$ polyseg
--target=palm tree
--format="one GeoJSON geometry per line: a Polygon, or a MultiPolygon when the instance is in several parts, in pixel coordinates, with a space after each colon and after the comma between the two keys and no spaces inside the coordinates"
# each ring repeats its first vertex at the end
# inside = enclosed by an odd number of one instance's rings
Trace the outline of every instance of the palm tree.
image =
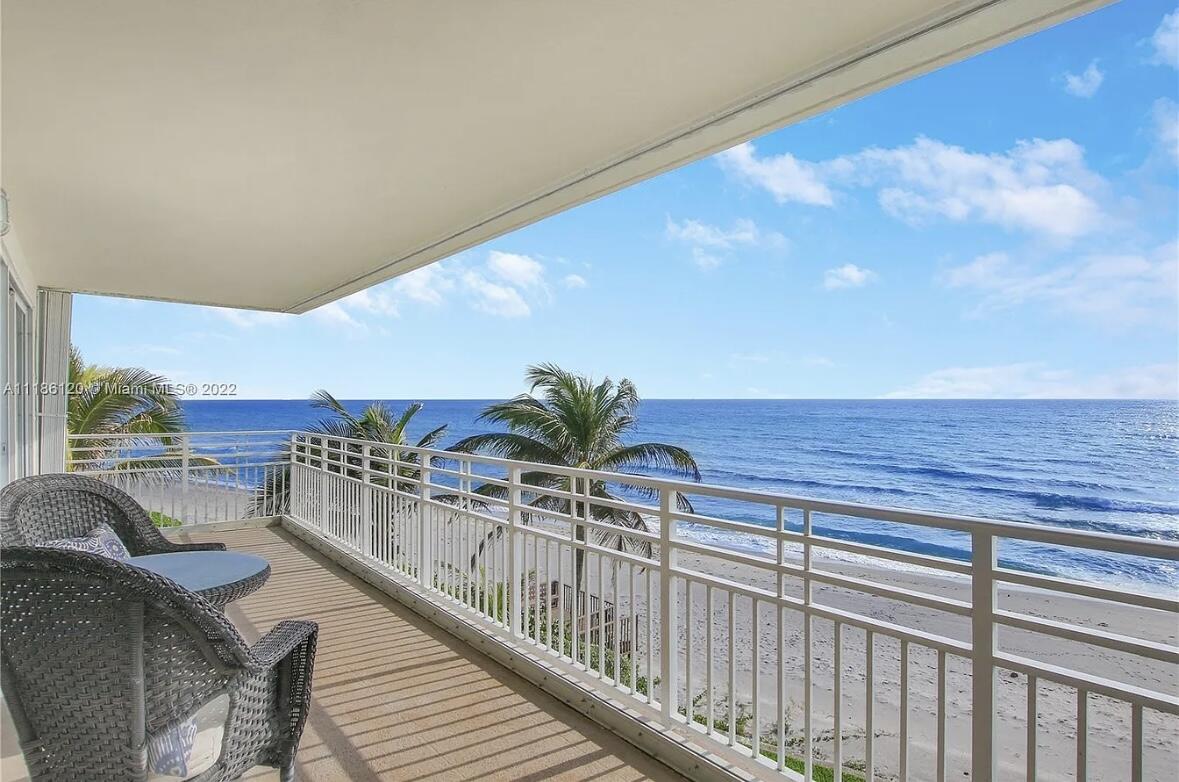
{"type": "Polygon", "coordinates": [[[168,436],[185,431],[183,410],[167,379],[141,368],[115,368],[86,363],[76,346],[71,346],[68,371],[71,392],[67,405],[67,431],[72,435],[87,435],[91,437],[69,441],[67,449],[67,469],[77,470],[115,459],[130,445],[171,447],[174,439],[168,436]]]}
{"type": "MultiPolygon", "coordinates": [[[[589,376],[575,374],[548,363],[529,367],[525,375],[531,391],[504,402],[492,404],[481,413],[479,420],[505,425],[509,431],[475,435],[459,441],[449,450],[466,453],[479,453],[521,461],[611,472],[658,469],[698,481],[701,476],[696,461],[685,448],[662,443],[624,444],[625,435],[634,427],[640,398],[634,384],[624,378],[616,384],[608,378],[596,384],[589,376]],[[533,395],[538,389],[541,399],[533,395]]],[[[538,469],[522,473],[523,484],[575,494],[588,494],[593,498],[616,501],[606,480],[575,480],[538,469]]],[[[592,519],[632,530],[650,531],[644,517],[636,512],[589,503],[592,519]]],[[[523,502],[539,510],[585,517],[585,505],[539,492],[527,492],[523,502]]],[[[594,531],[600,545],[650,555],[650,544],[625,534],[594,531]]],[[[477,493],[502,500],[507,497],[507,488],[489,484],[477,488],[477,493]]],[[[584,550],[576,553],[575,578],[579,591],[583,583],[584,550]]],[[[619,483],[648,499],[658,493],[652,489],[619,483]]],[[[676,495],[681,509],[692,507],[682,495],[676,495]]],[[[577,540],[585,540],[583,525],[575,529],[577,540]]]]}
{"type": "MultiPolygon", "coordinates": [[[[332,415],[307,428],[309,432],[349,440],[359,440],[396,446],[408,446],[406,431],[414,416],[424,408],[421,402],[414,402],[398,415],[382,402],[371,403],[357,416],[326,390],[318,390],[311,397],[312,407],[329,411],[332,415]]],[[[284,457],[282,466],[268,472],[263,484],[256,490],[251,506],[252,515],[281,515],[289,511],[289,462],[284,457]]],[[[396,475],[408,484],[419,479],[419,457],[416,453],[370,446],[370,454],[373,459],[369,469],[375,472],[390,472],[389,462],[398,462],[396,475]]],[[[414,445],[418,448],[434,447],[445,434],[448,425],[442,425],[425,434],[414,445]]],[[[345,458],[345,462],[360,469],[362,446],[350,442],[343,450],[356,454],[345,458]]],[[[379,485],[388,485],[392,480],[377,477],[372,480],[379,485]]]]}

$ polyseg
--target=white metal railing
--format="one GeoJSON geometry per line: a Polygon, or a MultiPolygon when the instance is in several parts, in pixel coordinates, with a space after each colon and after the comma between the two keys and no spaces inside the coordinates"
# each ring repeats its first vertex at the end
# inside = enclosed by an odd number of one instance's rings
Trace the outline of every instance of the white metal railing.
{"type": "Polygon", "coordinates": [[[812,776],[818,766],[844,769],[845,779],[1100,780],[1168,779],[1179,759],[1178,624],[1179,596],[1019,570],[999,563],[1005,546],[1028,545],[1081,549],[1112,556],[1179,562],[1179,543],[860,505],[420,449],[298,432],[290,440],[289,518],[436,601],[464,611],[486,631],[552,661],[602,695],[621,696],[662,723],[710,744],[717,753],[754,760],[765,775],[812,776]],[[970,555],[960,560],[822,535],[841,519],[871,520],[895,531],[935,528],[959,534],[970,555]],[[707,516],[693,509],[719,499],[743,511],[726,518],[707,516]],[[612,511],[637,526],[625,529],[603,517],[612,511]],[[620,500],[597,495],[601,486],[619,489],[620,500]]]}
{"type": "Polygon", "coordinates": [[[67,453],[67,470],[109,482],[133,495],[160,526],[174,526],[283,514],[288,493],[289,457],[287,451],[290,435],[289,431],[187,432],[161,437],[138,435],[69,435],[67,453]]]}
{"type": "Polygon", "coordinates": [[[129,490],[160,523],[198,523],[282,514],[435,600],[464,610],[488,632],[550,659],[603,695],[621,695],[650,717],[711,744],[718,753],[755,759],[765,775],[810,776],[815,768],[844,768],[846,779],[1167,780],[1179,761],[1179,589],[1154,592],[1019,569],[1000,556],[1012,546],[1064,547],[1115,556],[1179,562],[1179,545],[1169,542],[826,501],[661,479],[619,475],[293,432],[188,432],[167,438],[71,436],[70,468],[129,490]],[[833,536],[840,519],[871,520],[898,540],[925,528],[958,534],[970,555],[958,560],[833,536]],[[628,530],[600,517],[611,510],[642,522],[628,530]],[[619,500],[593,495],[598,486],[610,486],[619,500]],[[696,509],[725,507],[718,517],[696,509]]]}

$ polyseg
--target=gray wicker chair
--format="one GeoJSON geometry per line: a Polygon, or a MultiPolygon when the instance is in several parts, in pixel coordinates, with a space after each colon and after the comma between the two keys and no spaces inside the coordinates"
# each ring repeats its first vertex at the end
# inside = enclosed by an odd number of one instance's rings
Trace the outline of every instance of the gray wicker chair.
{"type": "Polygon", "coordinates": [[[101,523],[109,524],[133,556],[173,552],[226,549],[222,543],[181,544],[168,541],[156,528],[145,510],[126,492],[91,477],[69,474],[48,474],[27,477],[13,482],[0,491],[0,543],[4,546],[36,546],[51,540],[85,535],[101,523]]]}
{"type": "Polygon", "coordinates": [[[192,714],[197,708],[226,693],[229,707],[219,761],[197,778],[202,782],[235,780],[256,764],[278,768],[284,781],[294,779],[294,758],[309,709],[317,626],[311,622],[283,621],[254,645],[248,647],[222,612],[199,596],[158,575],[94,554],[24,546],[4,548],[0,557],[0,667],[2,682],[32,780],[42,782],[144,780],[146,772],[145,738],[192,714]]]}

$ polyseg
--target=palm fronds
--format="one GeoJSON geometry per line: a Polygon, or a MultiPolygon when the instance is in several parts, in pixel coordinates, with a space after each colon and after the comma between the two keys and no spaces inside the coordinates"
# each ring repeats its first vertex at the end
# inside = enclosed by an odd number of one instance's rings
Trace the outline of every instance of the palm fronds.
{"type": "Polygon", "coordinates": [[[141,368],[107,367],[86,363],[76,346],[71,346],[68,365],[69,381],[72,391],[67,403],[67,431],[72,435],[88,435],[70,441],[67,453],[67,469],[75,470],[116,460],[129,447],[171,447],[175,439],[169,436],[185,431],[183,410],[167,379],[141,368]]]}
{"type": "MultiPolygon", "coordinates": [[[[625,378],[616,383],[608,378],[596,383],[590,378],[547,363],[528,367],[525,374],[531,392],[486,407],[479,419],[504,425],[508,431],[483,434],[465,438],[449,450],[490,455],[519,461],[613,472],[657,470],[698,481],[701,475],[694,457],[682,447],[661,443],[624,443],[625,438],[635,425],[640,397],[634,384],[625,378]]],[[[619,527],[619,533],[593,530],[599,545],[650,554],[650,543],[626,534],[625,529],[649,531],[641,514],[592,503],[592,497],[615,502],[616,498],[605,481],[593,480],[587,488],[583,482],[553,475],[535,485],[580,494],[588,493],[591,518],[619,527]]],[[[585,518],[585,505],[540,492],[525,493],[525,504],[542,512],[585,518]]],[[[584,551],[577,550],[577,582],[581,586],[584,551]]],[[[502,487],[487,485],[487,496],[504,495],[502,487]]],[[[584,540],[584,526],[574,525],[578,540],[584,540]]],[[[677,499],[681,507],[691,509],[685,497],[677,499]]],[[[641,495],[650,493],[641,487],[630,487],[641,495]]]]}
{"type": "MultiPolygon", "coordinates": [[[[370,471],[378,474],[371,479],[380,486],[396,482],[399,489],[406,490],[421,477],[418,453],[400,450],[397,446],[408,446],[407,430],[413,419],[423,408],[422,402],[414,402],[397,415],[384,402],[372,402],[358,416],[349,411],[346,406],[327,391],[320,389],[311,396],[311,407],[328,411],[330,415],[309,428],[310,432],[342,440],[361,440],[372,444],[370,454],[374,459],[370,465],[370,471]],[[381,478],[380,473],[387,473],[389,478],[381,478]],[[378,444],[391,446],[382,449],[378,444]],[[398,465],[394,471],[392,462],[398,465]]],[[[285,463],[269,472],[253,497],[250,507],[252,515],[282,515],[290,511],[290,466],[285,463]]],[[[345,468],[352,467],[359,472],[362,466],[362,445],[347,442],[343,447],[345,468]]],[[[432,448],[445,436],[448,426],[443,424],[420,437],[414,447],[432,448]]]]}

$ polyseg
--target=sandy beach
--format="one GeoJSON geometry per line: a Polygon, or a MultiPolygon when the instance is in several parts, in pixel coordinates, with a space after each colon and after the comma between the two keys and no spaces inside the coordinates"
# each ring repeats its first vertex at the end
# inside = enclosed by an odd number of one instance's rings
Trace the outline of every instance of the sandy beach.
{"type": "MultiPolygon", "coordinates": [[[[1168,665],[1113,651],[1006,628],[999,633],[999,650],[1173,695],[1179,692],[1179,682],[1168,665]]],[[[1176,643],[1179,630],[1171,614],[1082,598],[1065,597],[1024,588],[1000,589],[999,606],[1007,610],[1156,641],[1176,643]]],[[[737,703],[750,707],[753,688],[753,626],[759,631],[761,730],[768,747],[776,743],[777,623],[772,606],[762,605],[755,625],[749,599],[736,601],[737,703]]],[[[1075,689],[1040,680],[1038,688],[1038,780],[1075,780],[1077,697],[1075,689]]],[[[900,642],[875,633],[873,662],[874,750],[877,779],[895,779],[899,771],[900,642]]],[[[937,678],[938,652],[910,644],[909,699],[910,779],[935,779],[937,678]]],[[[814,585],[814,602],[952,639],[970,641],[969,618],[833,587],[814,585]]],[[[1088,779],[1118,780],[1129,776],[1130,706],[1092,694],[1088,698],[1088,779]]],[[[842,630],[842,734],[846,770],[863,769],[866,691],[865,632],[845,624],[842,630]]],[[[1027,677],[1013,672],[1000,672],[997,689],[999,779],[1024,779],[1026,760],[1027,677]]],[[[947,780],[969,777],[971,686],[969,659],[946,655],[946,710],[947,780]]],[[[834,743],[834,647],[832,622],[813,620],[813,746],[816,759],[829,763],[834,743]]],[[[816,559],[817,567],[894,586],[969,602],[968,581],[843,561],[816,559]]],[[[797,612],[786,611],[785,642],[789,755],[801,755],[804,645],[802,621],[797,612]]],[[[1179,719],[1145,709],[1144,714],[1145,780],[1172,780],[1179,765],[1179,719]]],[[[695,585],[692,612],[680,605],[693,627],[680,627],[681,647],[693,649],[693,692],[702,710],[705,685],[706,589],[695,585]]],[[[772,591],[776,589],[773,576],[746,565],[681,553],[680,567],[772,591]]],[[[727,596],[717,590],[712,619],[717,717],[725,710],[728,635],[727,596]]],[[[681,703],[686,693],[686,659],[680,658],[681,703]]]]}

